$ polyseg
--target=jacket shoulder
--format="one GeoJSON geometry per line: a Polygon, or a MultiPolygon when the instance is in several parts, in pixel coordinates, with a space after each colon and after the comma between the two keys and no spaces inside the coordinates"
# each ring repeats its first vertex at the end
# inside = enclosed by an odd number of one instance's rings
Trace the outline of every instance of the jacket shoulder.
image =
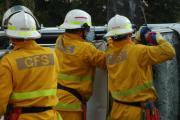
{"type": "Polygon", "coordinates": [[[3,51],[0,55],[0,59],[1,59],[6,56],[10,56],[12,51],[10,50],[5,50],[7,51],[3,51]]]}
{"type": "Polygon", "coordinates": [[[94,48],[96,47],[92,44],[94,43],[87,42],[83,42],[82,46],[86,48],[94,48]]]}

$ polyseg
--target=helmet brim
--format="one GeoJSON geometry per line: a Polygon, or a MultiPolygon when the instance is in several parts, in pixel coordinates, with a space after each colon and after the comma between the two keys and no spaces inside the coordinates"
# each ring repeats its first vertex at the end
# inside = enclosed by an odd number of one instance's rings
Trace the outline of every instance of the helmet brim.
{"type": "Polygon", "coordinates": [[[18,31],[10,30],[6,30],[6,32],[5,32],[7,36],[12,38],[27,39],[37,39],[41,37],[41,34],[37,31],[18,31]]]}
{"type": "Polygon", "coordinates": [[[108,32],[103,36],[105,37],[109,37],[113,36],[122,35],[130,33],[134,32],[133,31],[133,29],[115,29],[117,30],[112,30],[108,32]]]}

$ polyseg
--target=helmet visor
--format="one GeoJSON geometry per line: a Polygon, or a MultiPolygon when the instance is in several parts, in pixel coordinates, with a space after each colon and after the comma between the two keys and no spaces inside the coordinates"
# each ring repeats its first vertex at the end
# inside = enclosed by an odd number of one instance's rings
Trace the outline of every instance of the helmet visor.
{"type": "Polygon", "coordinates": [[[9,19],[12,15],[21,11],[23,11],[31,15],[32,16],[34,16],[32,12],[31,13],[31,9],[30,11],[27,7],[19,5],[17,5],[12,7],[6,11],[3,17],[2,23],[2,27],[7,28],[7,24],[9,19]]]}

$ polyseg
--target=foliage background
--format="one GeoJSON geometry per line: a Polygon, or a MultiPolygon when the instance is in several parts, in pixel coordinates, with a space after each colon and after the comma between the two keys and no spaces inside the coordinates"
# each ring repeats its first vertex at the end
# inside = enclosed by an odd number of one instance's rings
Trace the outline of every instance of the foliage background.
{"type": "MultiPolygon", "coordinates": [[[[39,21],[39,22],[45,26],[56,26],[61,25],[63,21],[66,14],[69,10],[77,8],[84,10],[91,14],[93,23],[93,25],[103,25],[107,23],[108,19],[109,19],[107,15],[108,11],[109,10],[107,9],[112,7],[110,3],[114,1],[114,2],[123,1],[121,0],[0,0],[0,23],[2,20],[2,18],[5,11],[10,7],[14,5],[23,5],[31,9],[39,21]]],[[[146,0],[146,1],[149,5],[149,6],[145,8],[146,15],[148,23],[169,23],[176,22],[180,21],[180,0],[146,0]]],[[[135,0],[133,1],[137,1],[139,0],[135,0]]]]}

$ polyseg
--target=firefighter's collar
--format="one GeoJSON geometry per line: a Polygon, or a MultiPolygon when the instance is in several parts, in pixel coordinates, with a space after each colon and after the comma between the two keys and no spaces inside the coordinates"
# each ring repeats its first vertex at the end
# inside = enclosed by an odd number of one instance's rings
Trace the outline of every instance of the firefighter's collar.
{"type": "Polygon", "coordinates": [[[15,47],[14,48],[13,50],[16,50],[22,48],[31,47],[40,46],[33,40],[28,40],[30,41],[19,42],[15,42],[13,43],[15,47]]]}
{"type": "Polygon", "coordinates": [[[130,39],[132,38],[128,38],[120,41],[113,41],[110,43],[114,46],[112,47],[121,48],[124,46],[128,44],[134,44],[132,40],[130,39]]]}
{"type": "Polygon", "coordinates": [[[85,40],[81,38],[81,37],[76,34],[66,33],[65,32],[63,36],[64,38],[64,39],[68,40],[72,40],[85,41],[85,40]]]}

